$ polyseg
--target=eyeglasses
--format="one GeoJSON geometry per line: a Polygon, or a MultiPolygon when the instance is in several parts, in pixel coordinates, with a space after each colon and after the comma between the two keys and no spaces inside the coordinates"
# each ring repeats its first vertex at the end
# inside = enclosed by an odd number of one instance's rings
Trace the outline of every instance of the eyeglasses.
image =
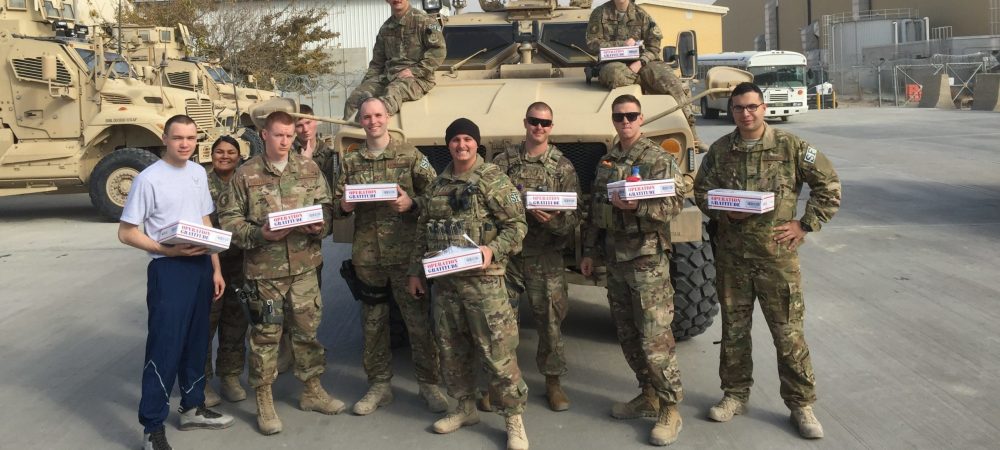
{"type": "Polygon", "coordinates": [[[741,113],[745,111],[756,112],[760,107],[764,105],[763,103],[760,104],[732,105],[732,111],[735,113],[741,113]]]}
{"type": "Polygon", "coordinates": [[[540,126],[546,128],[552,126],[553,121],[549,119],[542,119],[534,117],[529,116],[525,118],[525,119],[529,125],[534,126],[540,126]]]}
{"type": "Polygon", "coordinates": [[[641,112],[629,112],[625,113],[612,113],[612,120],[615,122],[623,122],[626,118],[630,122],[635,122],[641,114],[641,112]]]}

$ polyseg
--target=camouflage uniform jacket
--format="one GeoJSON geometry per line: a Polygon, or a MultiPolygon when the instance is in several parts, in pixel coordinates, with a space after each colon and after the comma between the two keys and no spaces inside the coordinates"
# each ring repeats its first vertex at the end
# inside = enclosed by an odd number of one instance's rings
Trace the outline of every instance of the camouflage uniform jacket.
{"type": "MultiPolygon", "coordinates": [[[[312,159],[319,167],[322,173],[327,177],[327,181],[332,184],[336,179],[336,175],[339,170],[339,156],[334,149],[331,142],[326,139],[321,139],[317,138],[316,148],[313,153],[312,159]],[[330,174],[334,174],[332,179],[330,174]]],[[[304,144],[297,139],[293,143],[293,149],[295,153],[301,154],[304,148],[304,144]]]]}
{"type": "Polygon", "coordinates": [[[610,1],[595,8],[590,17],[586,35],[586,42],[589,49],[597,55],[601,48],[624,46],[629,38],[642,41],[643,49],[639,59],[644,64],[661,59],[660,48],[662,37],[662,33],[651,16],[641,8],[631,2],[624,14],[623,21],[619,19],[614,3],[610,1]]]}
{"type": "Polygon", "coordinates": [[[249,279],[271,279],[302,274],[317,267],[322,261],[321,246],[321,237],[330,232],[331,198],[328,186],[317,165],[311,160],[290,152],[286,167],[280,172],[262,155],[252,158],[238,168],[230,182],[229,191],[222,196],[219,207],[219,219],[223,228],[233,233],[233,243],[245,250],[245,276],[249,279]],[[323,230],[317,237],[293,230],[285,239],[272,242],[263,238],[262,230],[269,213],[305,207],[313,205],[323,205],[325,222],[323,230]]]}
{"type": "MultiPolygon", "coordinates": [[[[222,195],[228,188],[229,184],[225,181],[210,168],[207,168],[207,176],[210,193],[213,200],[216,204],[216,209],[209,216],[214,227],[222,229],[218,217],[219,208],[218,204],[222,195]]],[[[230,273],[242,271],[243,257],[243,250],[234,245],[228,249],[218,254],[223,273],[230,273]]]]}
{"type": "Polygon", "coordinates": [[[383,24],[379,30],[373,50],[373,57],[362,82],[381,77],[388,81],[401,71],[408,68],[416,78],[424,81],[427,89],[434,85],[434,70],[444,61],[446,54],[445,42],[440,24],[435,19],[419,9],[411,7],[400,20],[391,15],[383,24]]]}
{"type": "Polygon", "coordinates": [[[794,255],[796,252],[774,242],[772,228],[795,219],[797,202],[804,181],[810,188],[810,194],[801,222],[818,231],[840,208],[841,186],[838,176],[829,160],[821,153],[806,142],[791,134],[765,125],[766,129],[761,139],[752,148],[746,148],[737,130],[717,140],[704,158],[695,182],[695,198],[700,209],[719,224],[716,242],[719,251],[745,258],[780,258],[794,255]],[[730,221],[724,211],[707,209],[707,192],[713,189],[732,189],[771,192],[775,193],[775,209],[770,212],[752,216],[738,222],[730,221]]]}
{"type": "Polygon", "coordinates": [[[591,225],[587,228],[583,243],[583,255],[605,263],[629,261],[641,256],[658,254],[670,250],[669,220],[680,212],[683,206],[683,198],[688,188],[673,156],[648,139],[640,138],[629,150],[622,150],[620,142],[599,162],[593,187],[588,218],[591,225]],[[607,183],[623,180],[630,175],[633,166],[638,166],[642,180],[671,179],[675,181],[676,196],[638,200],[638,210],[627,211],[616,208],[611,202],[607,194],[607,183]]]}
{"type": "Polygon", "coordinates": [[[424,195],[436,177],[436,173],[427,159],[412,145],[391,140],[388,146],[381,154],[371,155],[366,149],[366,144],[362,143],[361,147],[345,156],[343,166],[334,188],[333,212],[335,218],[348,217],[341,208],[346,184],[397,183],[414,201],[413,209],[401,214],[392,209],[391,202],[358,202],[353,212],[355,216],[352,258],[355,265],[362,266],[408,264],[414,240],[419,206],[418,200],[424,195]]]}
{"type": "MultiPolygon", "coordinates": [[[[526,156],[523,142],[519,145],[512,145],[504,152],[495,157],[493,163],[506,173],[523,197],[527,191],[568,192],[576,192],[579,198],[578,178],[573,165],[555,146],[550,144],[544,154],[534,157],[526,156]]],[[[579,221],[579,213],[575,210],[563,210],[554,215],[548,223],[540,223],[530,214],[526,214],[528,231],[522,245],[522,255],[531,256],[562,249],[571,237],[579,221]]]]}
{"type": "Polygon", "coordinates": [[[506,175],[495,165],[484,162],[479,156],[471,169],[461,174],[453,174],[453,165],[449,164],[430,187],[421,202],[421,209],[417,224],[417,234],[411,256],[409,275],[420,275],[423,269],[421,262],[428,250],[432,252],[442,250],[452,244],[469,247],[470,243],[461,238],[462,231],[480,245],[488,246],[493,253],[493,262],[485,269],[478,269],[459,272],[452,276],[504,275],[508,257],[519,252],[527,230],[524,208],[519,194],[506,175]],[[461,230],[450,232],[441,229],[442,221],[449,225],[452,220],[458,221],[461,230]]]}

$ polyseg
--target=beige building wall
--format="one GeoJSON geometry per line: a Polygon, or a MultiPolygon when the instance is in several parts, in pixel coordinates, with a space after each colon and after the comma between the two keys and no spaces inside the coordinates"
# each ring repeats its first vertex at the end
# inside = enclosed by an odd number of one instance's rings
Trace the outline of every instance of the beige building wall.
{"type": "Polygon", "coordinates": [[[675,45],[679,31],[694,30],[697,37],[698,53],[703,54],[720,53],[723,47],[723,18],[729,10],[725,7],[671,0],[637,0],[636,4],[640,6],[652,16],[664,35],[662,46],[675,45]]]}

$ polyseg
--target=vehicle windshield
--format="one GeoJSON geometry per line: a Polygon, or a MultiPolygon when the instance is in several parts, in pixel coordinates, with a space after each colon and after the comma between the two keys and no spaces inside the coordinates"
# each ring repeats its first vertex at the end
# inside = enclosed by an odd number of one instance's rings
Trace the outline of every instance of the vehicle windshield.
{"type": "Polygon", "coordinates": [[[800,87],[806,85],[806,66],[759,66],[757,67],[751,67],[747,70],[754,75],[754,82],[762,88],[771,87],[800,87]]]}
{"type": "Polygon", "coordinates": [[[446,59],[442,65],[443,70],[471,56],[476,55],[462,67],[469,68],[480,68],[515,44],[513,38],[510,25],[499,25],[487,26],[478,25],[474,26],[453,26],[445,27],[443,33],[446,41],[447,51],[446,59]]]}
{"type": "MultiPolygon", "coordinates": [[[[111,52],[105,52],[105,61],[106,67],[112,67],[111,76],[117,78],[138,78],[137,74],[134,73],[130,64],[118,54],[111,52]]],[[[88,71],[93,71],[96,61],[96,52],[88,49],[76,48],[77,53],[81,56],[87,66],[88,71]]]]}
{"type": "Polygon", "coordinates": [[[234,84],[234,82],[230,75],[221,67],[206,66],[207,71],[216,83],[229,84],[234,84]]]}
{"type": "Polygon", "coordinates": [[[550,23],[544,24],[541,33],[540,45],[551,53],[564,65],[583,65],[592,64],[594,60],[589,55],[585,39],[587,23],[582,21],[577,23],[550,23]]]}

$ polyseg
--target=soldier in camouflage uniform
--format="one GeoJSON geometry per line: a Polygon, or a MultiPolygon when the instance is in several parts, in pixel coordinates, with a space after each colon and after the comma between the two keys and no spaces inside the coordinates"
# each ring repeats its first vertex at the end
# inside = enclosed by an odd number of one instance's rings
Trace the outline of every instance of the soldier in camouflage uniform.
{"type": "Polygon", "coordinates": [[[620,140],[598,164],[588,219],[590,223],[584,238],[584,257],[581,261],[581,272],[586,276],[592,275],[594,264],[605,263],[608,271],[608,298],[618,337],[627,361],[638,379],[643,392],[627,403],[615,403],[611,415],[619,420],[647,416],[659,416],[649,441],[655,445],[669,445],[675,441],[682,425],[677,406],[683,396],[671,325],[674,313],[673,294],[669,266],[670,237],[669,221],[681,211],[687,187],[674,158],[653,142],[641,136],[642,115],[639,100],[632,95],[621,95],[612,102],[612,119],[620,140]],[[643,180],[674,179],[676,196],[626,201],[616,195],[608,199],[606,184],[624,179],[637,168],[643,180]]]}
{"type": "MultiPolygon", "coordinates": [[[[399,306],[409,334],[419,391],[432,412],[445,412],[449,406],[447,400],[437,385],[441,382],[438,353],[430,322],[430,299],[411,297],[407,291],[407,276],[411,246],[416,230],[416,221],[420,206],[413,200],[424,195],[437,175],[430,163],[413,145],[393,139],[387,131],[388,113],[383,102],[376,98],[370,98],[361,103],[359,111],[360,123],[366,134],[366,142],[357,150],[347,154],[334,189],[334,216],[340,218],[355,215],[352,261],[359,281],[369,287],[382,288],[389,287],[399,306]],[[398,183],[398,198],[394,201],[352,203],[344,201],[346,184],[398,183]]],[[[363,364],[371,388],[353,407],[354,414],[366,415],[391,402],[393,398],[390,386],[392,376],[389,331],[390,304],[387,297],[376,299],[362,299],[363,364]]]]}
{"type": "MultiPolygon", "coordinates": [[[[210,407],[220,403],[221,399],[208,382],[213,377],[212,352],[212,343],[217,330],[219,335],[219,342],[217,356],[215,362],[215,374],[219,375],[222,395],[227,401],[234,402],[245,400],[246,394],[239,379],[245,365],[246,339],[248,321],[234,289],[243,285],[243,251],[235,246],[219,254],[220,265],[226,288],[221,299],[213,303],[210,312],[210,333],[205,372],[206,381],[205,390],[205,404],[210,407]]],[[[207,175],[209,189],[214,203],[218,204],[222,194],[226,189],[240,159],[239,145],[235,139],[229,136],[222,136],[212,144],[212,166],[207,175]]],[[[217,211],[209,215],[214,227],[220,227],[217,211]]]]}
{"type": "Polygon", "coordinates": [[[777,350],[780,392],[801,435],[807,438],[821,438],[823,431],[810,406],[816,401],[815,380],[808,347],[803,334],[804,306],[797,248],[804,240],[807,232],[816,232],[839,210],[841,194],[840,181],[829,160],[812,146],[790,133],[767,126],[764,122],[767,107],[760,88],[751,83],[742,83],[733,90],[730,104],[738,129],[716,141],[704,159],[695,181],[695,195],[698,205],[718,226],[713,238],[716,253],[717,283],[722,309],[722,337],[719,370],[724,397],[709,413],[711,419],[722,422],[744,412],[752,384],[751,323],[755,297],[759,302],[777,350]],[[713,189],[731,189],[771,192],[775,193],[775,208],[770,213],[754,214],[708,209],[707,192],[713,189]],[[810,192],[803,216],[795,221],[798,198],[804,182],[810,186],[810,192]]]}
{"type": "Polygon", "coordinates": [[[421,261],[427,251],[436,252],[451,246],[468,247],[473,244],[478,245],[483,257],[483,268],[453,273],[435,278],[433,294],[433,312],[448,393],[458,400],[458,406],[444,418],[434,423],[435,433],[450,433],[461,427],[480,422],[475,405],[475,373],[481,365],[475,359],[477,354],[491,376],[490,392],[499,413],[506,418],[509,449],[528,449],[528,443],[521,416],[526,402],[527,388],[517,363],[518,330],[516,313],[509,301],[504,279],[505,267],[510,256],[520,250],[527,228],[521,197],[506,175],[495,165],[485,162],[477,154],[480,138],[478,126],[463,117],[447,127],[446,138],[452,161],[438,177],[422,200],[408,288],[411,295],[420,296],[425,292],[421,261]]]}
{"type": "Polygon", "coordinates": [[[219,219],[224,229],[232,232],[234,244],[245,250],[245,274],[252,299],[248,302],[251,325],[250,349],[251,353],[249,384],[256,389],[259,430],[266,435],[281,432],[282,424],[274,410],[271,386],[277,375],[277,350],[284,323],[289,326],[296,361],[295,376],[306,384],[300,399],[300,409],[335,415],[344,409],[344,404],[328,395],[320,383],[320,376],[325,370],[325,348],[317,341],[316,332],[323,314],[316,269],[322,259],[319,241],[329,230],[331,196],[327,185],[315,162],[290,152],[294,131],[294,119],[284,111],[269,114],[262,133],[265,143],[265,153],[248,161],[238,169],[220,203],[219,219]],[[269,213],[311,206],[323,205],[325,222],[271,231],[267,217],[269,213]]]}
{"type": "MultiPolygon", "coordinates": [[[[546,394],[550,408],[556,412],[568,409],[569,401],[560,384],[560,377],[566,374],[566,359],[561,334],[561,324],[568,310],[568,297],[562,251],[574,233],[579,219],[577,210],[552,211],[527,210],[528,231],[520,254],[512,255],[506,271],[506,283],[513,299],[526,292],[538,332],[539,340],[536,356],[536,362],[541,373],[546,376],[546,394]]],[[[553,114],[551,108],[542,101],[529,106],[523,121],[526,130],[525,139],[520,145],[510,147],[494,159],[494,163],[506,173],[523,196],[526,191],[578,192],[578,178],[573,165],[555,146],[549,143],[549,136],[553,128],[553,114]]]]}
{"type": "Polygon", "coordinates": [[[446,55],[446,46],[441,26],[437,19],[416,8],[411,7],[409,0],[385,0],[390,5],[392,16],[381,25],[373,49],[373,57],[361,84],[354,89],[345,103],[344,120],[353,120],[360,101],[367,97],[382,97],[391,115],[398,112],[402,102],[419,99],[435,86],[434,71],[443,62],[446,55]]]}
{"type": "MultiPolygon", "coordinates": [[[[601,48],[637,45],[640,41],[643,48],[638,60],[629,63],[614,61],[601,64],[598,77],[601,84],[610,89],[639,83],[646,94],[669,94],[679,103],[690,101],[690,89],[677,78],[672,67],[661,59],[661,48],[662,32],[650,15],[630,0],[612,0],[595,8],[590,17],[586,35],[586,42],[592,52],[599,54],[601,48]]],[[[695,119],[691,105],[682,108],[696,141],[700,142],[695,132],[695,119]]]]}
{"type": "MultiPolygon", "coordinates": [[[[332,191],[332,184],[336,179],[340,164],[339,157],[330,142],[323,139],[319,139],[317,133],[318,123],[315,119],[297,118],[295,124],[296,139],[293,144],[293,151],[313,160],[317,164],[331,186],[332,191]]],[[[308,105],[303,104],[299,106],[299,114],[314,115],[314,110],[308,105]]]]}

